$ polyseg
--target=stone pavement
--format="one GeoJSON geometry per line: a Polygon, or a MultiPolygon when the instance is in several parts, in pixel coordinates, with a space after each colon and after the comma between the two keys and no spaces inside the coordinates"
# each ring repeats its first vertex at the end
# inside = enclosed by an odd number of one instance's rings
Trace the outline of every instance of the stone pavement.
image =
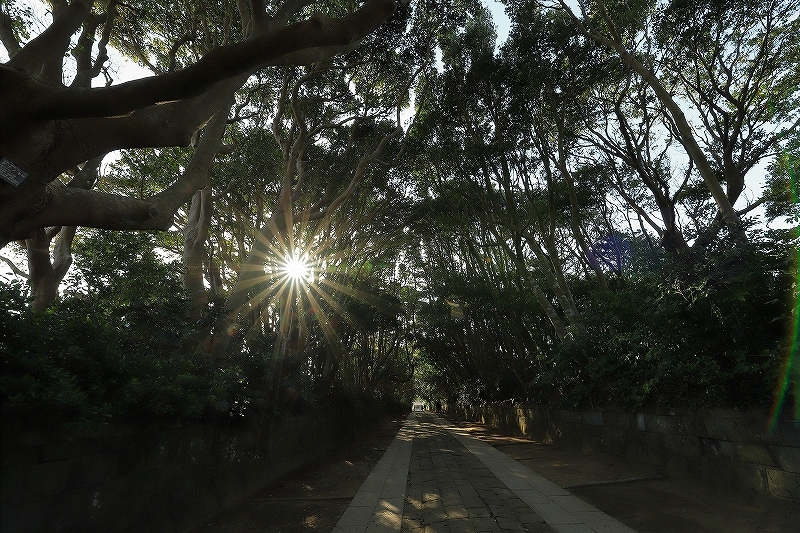
{"type": "Polygon", "coordinates": [[[334,529],[335,533],[410,531],[417,533],[551,532],[566,533],[636,533],[631,529],[487,444],[470,436],[445,420],[428,413],[416,413],[411,415],[378,464],[360,488],[334,529]]]}

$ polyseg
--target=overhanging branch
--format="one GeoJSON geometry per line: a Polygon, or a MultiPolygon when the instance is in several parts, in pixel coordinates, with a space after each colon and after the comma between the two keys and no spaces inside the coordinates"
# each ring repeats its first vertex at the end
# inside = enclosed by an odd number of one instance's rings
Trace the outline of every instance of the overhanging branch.
{"type": "Polygon", "coordinates": [[[47,92],[32,101],[27,114],[41,120],[118,116],[160,103],[196,97],[220,81],[278,62],[285,56],[303,51],[331,47],[337,51],[357,42],[380,26],[395,10],[395,0],[369,0],[362,8],[342,18],[333,19],[318,15],[304,21],[277,29],[245,41],[213,49],[194,64],[179,71],[136,80],[111,87],[87,89],[67,89],[47,92]]]}

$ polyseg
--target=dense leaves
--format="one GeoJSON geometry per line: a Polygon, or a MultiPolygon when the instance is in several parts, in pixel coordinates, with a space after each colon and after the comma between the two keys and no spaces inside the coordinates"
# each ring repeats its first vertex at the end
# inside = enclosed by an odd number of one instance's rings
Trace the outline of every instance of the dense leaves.
{"type": "MultiPolygon", "coordinates": [[[[567,12],[567,4],[509,0],[510,37],[500,44],[489,11],[482,3],[423,0],[400,6],[395,16],[354,50],[312,65],[266,68],[250,78],[235,95],[218,152],[193,179],[205,185],[189,203],[176,207],[173,227],[156,234],[78,229],[73,243],[74,267],[53,306],[32,312],[19,282],[0,287],[4,418],[20,425],[93,424],[117,418],[189,423],[275,416],[331,403],[349,409],[365,399],[406,406],[413,398],[462,403],[529,401],[572,406],[767,407],[779,381],[796,382],[797,376],[780,376],[797,302],[798,50],[798,21],[790,2],[585,2],[585,14],[567,12]],[[308,275],[290,281],[284,267],[289,257],[306,260],[308,275]],[[744,186],[764,172],[764,191],[744,186]]],[[[158,73],[186,65],[243,31],[228,16],[239,2],[199,3],[161,18],[157,7],[135,2],[119,7],[141,15],[122,24],[114,35],[117,47],[158,73]]],[[[152,198],[191,174],[204,137],[187,149],[126,150],[102,174],[102,189],[136,199],[152,198]]],[[[348,2],[329,2],[323,9],[335,16],[353,8],[348,2]]],[[[18,33],[29,15],[12,3],[18,33]]],[[[79,167],[61,177],[66,184],[82,171],[79,167]]]]}
{"type": "Polygon", "coordinates": [[[29,310],[21,284],[0,284],[3,313],[0,317],[0,350],[2,361],[3,422],[10,428],[92,428],[114,419],[151,424],[164,424],[230,421],[307,410],[313,403],[315,390],[299,370],[284,369],[280,379],[272,380],[277,365],[273,337],[250,332],[239,350],[222,364],[212,364],[204,355],[194,353],[193,335],[201,325],[189,322],[177,270],[156,256],[152,234],[99,232],[84,238],[78,247],[80,275],[72,289],[54,306],[43,313],[29,310]]]}
{"type": "Polygon", "coordinates": [[[795,302],[796,235],[792,229],[765,230],[762,221],[742,221],[747,238],[721,232],[720,213],[709,192],[709,181],[720,180],[741,216],[764,203],[768,220],[796,225],[796,183],[797,69],[779,50],[793,54],[798,42],[790,3],[594,2],[585,3],[587,18],[565,16],[565,9],[545,9],[537,2],[508,2],[512,25],[509,39],[496,51],[484,11],[443,42],[442,69],[425,77],[425,88],[443,97],[424,104],[414,140],[419,143],[418,162],[434,231],[424,232],[418,268],[425,280],[430,302],[416,337],[424,360],[420,389],[432,398],[463,402],[522,400],[572,405],[769,406],[786,352],[795,302]],[[743,198],[744,176],[758,173],[757,164],[772,160],[762,198],[743,198]],[[786,106],[773,104],[767,86],[786,91],[786,106]],[[688,129],[675,126],[684,113],[699,116],[688,129]],[[697,169],[699,155],[712,166],[713,177],[697,169]],[[699,147],[682,154],[690,134],[699,147]],[[665,87],[680,95],[679,101],[658,92],[665,87]]]}

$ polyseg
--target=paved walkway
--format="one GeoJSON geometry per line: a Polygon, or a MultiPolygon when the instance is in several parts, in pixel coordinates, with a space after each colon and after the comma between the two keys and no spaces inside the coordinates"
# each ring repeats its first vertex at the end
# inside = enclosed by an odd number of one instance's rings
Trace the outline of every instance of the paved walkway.
{"type": "Polygon", "coordinates": [[[487,444],[468,435],[441,418],[429,413],[412,413],[380,461],[362,485],[334,529],[334,533],[384,533],[402,531],[421,533],[547,532],[570,533],[632,533],[636,532],[487,444]]]}

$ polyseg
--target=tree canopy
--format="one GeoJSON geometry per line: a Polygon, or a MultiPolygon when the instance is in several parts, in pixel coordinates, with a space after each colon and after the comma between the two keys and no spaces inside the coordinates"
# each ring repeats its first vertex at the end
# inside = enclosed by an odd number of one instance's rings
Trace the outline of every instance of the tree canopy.
{"type": "Polygon", "coordinates": [[[499,44],[490,9],[477,0],[378,0],[185,2],[180,8],[157,2],[51,0],[44,21],[27,4],[9,1],[1,6],[0,38],[9,60],[0,66],[0,244],[2,300],[3,393],[11,412],[46,419],[59,409],[89,419],[151,413],[188,419],[234,417],[302,407],[340,393],[409,403],[416,396],[447,402],[530,401],[575,405],[764,406],[800,405],[793,327],[797,319],[797,184],[800,116],[800,18],[792,1],[505,1],[509,36],[499,44]],[[112,57],[126,57],[153,75],[116,84],[112,57]]]}

